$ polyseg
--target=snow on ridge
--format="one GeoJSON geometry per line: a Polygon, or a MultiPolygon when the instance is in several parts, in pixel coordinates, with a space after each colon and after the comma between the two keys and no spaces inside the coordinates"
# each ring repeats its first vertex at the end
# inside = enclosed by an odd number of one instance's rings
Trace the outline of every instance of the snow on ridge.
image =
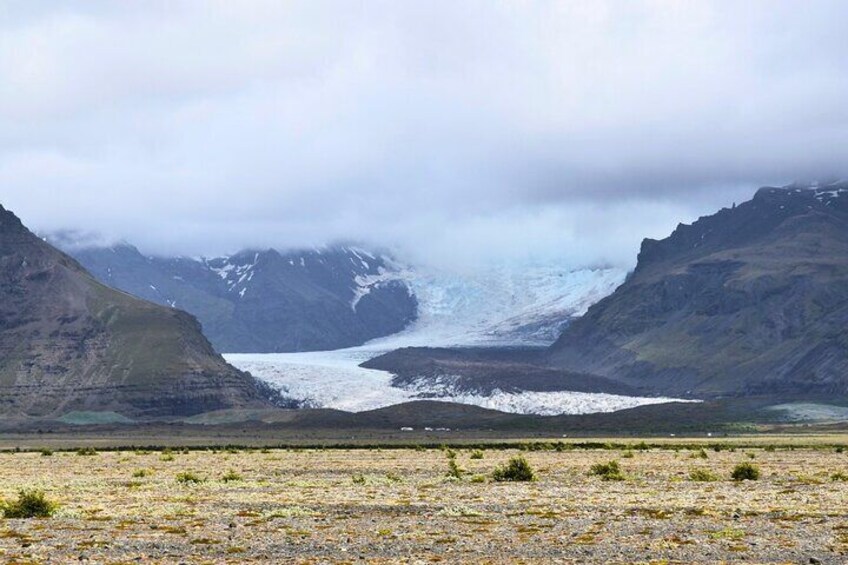
{"type": "Polygon", "coordinates": [[[357,306],[361,299],[367,295],[373,290],[386,283],[393,281],[403,281],[402,274],[397,272],[390,271],[381,266],[377,270],[377,274],[367,274],[355,276],[354,280],[355,286],[353,289],[354,295],[350,303],[352,310],[356,311],[357,306]]]}

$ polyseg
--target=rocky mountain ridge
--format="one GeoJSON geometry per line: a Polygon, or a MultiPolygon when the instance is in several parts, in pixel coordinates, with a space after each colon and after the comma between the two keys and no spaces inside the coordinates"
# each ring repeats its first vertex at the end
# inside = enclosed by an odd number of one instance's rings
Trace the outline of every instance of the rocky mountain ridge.
{"type": "Polygon", "coordinates": [[[188,415],[223,408],[270,407],[281,400],[267,385],[225,363],[201,333],[197,320],[181,310],[161,307],[100,284],[79,263],[32,234],[14,214],[0,207],[0,413],[9,416],[51,416],[73,411],[111,411],[136,417],[188,415]]]}
{"type": "Polygon", "coordinates": [[[751,200],[678,227],[666,240],[644,240],[634,272],[616,292],[591,307],[585,316],[571,324],[548,352],[548,362],[560,368],[607,377],[643,390],[698,396],[774,394],[779,395],[822,394],[848,396],[848,258],[848,182],[839,182],[826,185],[771,187],[760,188],[751,200]]]}

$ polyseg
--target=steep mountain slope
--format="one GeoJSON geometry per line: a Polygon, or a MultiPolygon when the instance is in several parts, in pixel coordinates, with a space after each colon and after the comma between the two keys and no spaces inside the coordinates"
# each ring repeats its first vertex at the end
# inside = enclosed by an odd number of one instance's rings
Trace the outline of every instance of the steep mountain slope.
{"type": "Polygon", "coordinates": [[[160,304],[184,309],[198,317],[205,333],[219,352],[279,352],[333,349],[358,345],[371,339],[400,331],[415,317],[417,304],[405,283],[396,276],[396,270],[389,259],[350,246],[283,253],[272,249],[263,251],[244,251],[233,256],[209,259],[146,257],[129,244],[111,247],[68,248],[69,252],[100,280],[106,284],[160,304]]]}
{"type": "Polygon", "coordinates": [[[227,364],[211,347],[194,318],[184,312],[151,304],[110,288],[96,281],[76,261],[41,240],[26,229],[15,215],[0,207],[0,413],[7,415],[49,416],[75,410],[110,410],[133,416],[183,415],[224,408],[269,407],[272,393],[267,386],[227,364]]]}
{"type": "Polygon", "coordinates": [[[548,352],[548,363],[569,370],[612,378],[646,391],[678,395],[848,395],[848,183],[760,189],[752,200],[678,228],[664,241],[644,240],[635,271],[616,292],[592,306],[584,316],[569,326],[548,352]]]}

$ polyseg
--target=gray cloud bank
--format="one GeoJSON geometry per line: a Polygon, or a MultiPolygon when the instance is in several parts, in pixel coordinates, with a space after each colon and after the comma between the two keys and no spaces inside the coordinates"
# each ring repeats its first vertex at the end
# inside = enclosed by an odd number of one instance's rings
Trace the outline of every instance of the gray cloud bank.
{"type": "Polygon", "coordinates": [[[344,239],[397,248],[421,260],[457,265],[497,258],[556,257],[574,266],[595,263],[631,264],[642,236],[662,237],[677,224],[749,196],[756,186],[848,174],[848,70],[844,34],[848,5],[842,1],[612,2],[371,1],[365,2],[36,2],[0,3],[0,201],[38,229],[76,228],[131,240],[150,252],[214,255],[249,246],[297,247],[344,239]]]}

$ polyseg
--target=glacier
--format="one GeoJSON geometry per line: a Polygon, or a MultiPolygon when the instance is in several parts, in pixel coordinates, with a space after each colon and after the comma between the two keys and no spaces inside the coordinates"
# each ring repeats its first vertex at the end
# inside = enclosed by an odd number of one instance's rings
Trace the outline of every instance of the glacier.
{"type": "Polygon", "coordinates": [[[402,332],[370,342],[365,347],[387,350],[410,346],[448,347],[455,346],[547,346],[558,337],[564,322],[582,315],[594,303],[613,292],[626,278],[626,270],[613,267],[570,270],[548,263],[533,263],[522,265],[497,265],[466,274],[434,269],[398,269],[392,276],[405,282],[417,297],[419,304],[418,318],[402,332]]]}
{"type": "MultiPolygon", "coordinates": [[[[634,397],[596,393],[526,391],[514,393],[495,390],[488,394],[459,393],[446,384],[413,386],[403,388],[392,386],[392,373],[359,367],[364,361],[401,347],[546,346],[553,342],[567,321],[584,313],[592,304],[610,293],[625,280],[626,270],[614,267],[568,270],[553,264],[501,265],[467,274],[430,269],[411,268],[395,264],[386,276],[404,281],[419,300],[418,319],[400,333],[370,341],[359,347],[330,351],[270,354],[224,354],[228,362],[279,388],[288,396],[298,400],[305,406],[331,408],[355,412],[374,409],[423,398],[470,404],[512,413],[545,415],[608,412],[642,405],[678,401],[672,398],[634,397]]],[[[364,287],[374,281],[359,281],[364,287]]]]}
{"type": "Polygon", "coordinates": [[[226,354],[225,358],[230,363],[277,387],[288,396],[300,400],[305,407],[330,408],[355,412],[370,410],[424,398],[433,398],[443,401],[462,403],[513,413],[546,415],[609,412],[643,405],[677,401],[673,398],[633,397],[599,393],[557,392],[529,392],[511,393],[495,390],[490,395],[454,394],[442,387],[397,388],[391,385],[392,375],[388,372],[363,368],[357,365],[385,351],[363,347],[331,351],[271,354],[226,354]]]}

